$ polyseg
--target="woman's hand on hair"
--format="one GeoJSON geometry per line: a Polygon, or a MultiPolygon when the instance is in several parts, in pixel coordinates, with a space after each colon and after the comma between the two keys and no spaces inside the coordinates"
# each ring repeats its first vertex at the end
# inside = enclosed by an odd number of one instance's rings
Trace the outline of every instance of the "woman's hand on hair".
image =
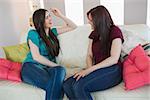
{"type": "Polygon", "coordinates": [[[62,17],[63,16],[60,10],[56,8],[50,8],[50,10],[54,15],[58,17],[62,17]]]}

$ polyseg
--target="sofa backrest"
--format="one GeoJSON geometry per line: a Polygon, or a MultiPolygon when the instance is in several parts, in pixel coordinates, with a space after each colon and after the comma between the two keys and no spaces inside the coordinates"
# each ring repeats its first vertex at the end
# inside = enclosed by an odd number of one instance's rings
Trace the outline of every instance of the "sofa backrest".
{"type": "Polygon", "coordinates": [[[123,56],[129,53],[130,53],[131,50],[139,44],[143,44],[141,45],[148,43],[150,43],[150,29],[147,25],[141,24],[137,24],[133,25],[125,25],[119,26],[123,34],[125,42],[124,40],[124,42],[122,46],[122,50],[121,55],[123,56]]]}
{"type": "Polygon", "coordinates": [[[66,33],[61,35],[58,37],[60,41],[61,51],[58,57],[58,59],[59,63],[63,65],[68,67],[75,66],[80,66],[84,67],[86,66],[85,61],[87,52],[88,44],[89,40],[88,37],[91,31],[90,25],[85,25],[83,26],[79,26],[76,30],[69,32],[66,33]]]}
{"type": "MultiPolygon", "coordinates": [[[[81,66],[85,67],[86,65],[85,63],[88,45],[88,37],[91,31],[90,25],[86,24],[87,25],[79,26],[77,29],[58,36],[58,37],[60,41],[61,50],[59,55],[57,59],[58,62],[63,65],[68,67],[77,66],[81,66]]],[[[150,28],[147,26],[143,24],[136,24],[134,25],[125,25],[119,26],[124,36],[125,41],[122,48],[122,55],[124,51],[126,53],[130,52],[131,49],[140,43],[143,44],[147,42],[150,42],[150,28]]],[[[21,38],[21,43],[26,42],[26,38],[27,34],[23,34],[21,38]]]]}

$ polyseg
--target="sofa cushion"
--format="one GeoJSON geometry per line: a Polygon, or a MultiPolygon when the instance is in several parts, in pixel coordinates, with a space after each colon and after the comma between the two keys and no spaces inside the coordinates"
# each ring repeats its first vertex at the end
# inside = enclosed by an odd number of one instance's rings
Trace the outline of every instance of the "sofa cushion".
{"type": "Polygon", "coordinates": [[[35,87],[34,86],[23,83],[22,82],[18,83],[10,81],[8,81],[0,80],[0,100],[45,100],[45,91],[39,88],[35,87]]]}
{"type": "Polygon", "coordinates": [[[29,49],[27,45],[27,43],[24,43],[20,44],[12,46],[7,46],[3,47],[5,54],[7,59],[15,62],[23,62],[23,60],[24,60],[26,56],[29,51],[29,49]]]}
{"type": "Polygon", "coordinates": [[[145,40],[144,40],[141,38],[136,36],[136,34],[130,31],[124,30],[122,30],[124,39],[124,43],[122,45],[122,56],[124,56],[130,53],[133,48],[139,44],[144,44],[149,42],[145,40]]]}
{"type": "Polygon", "coordinates": [[[124,40],[124,44],[123,42],[121,56],[123,57],[131,52],[132,49],[139,44],[143,44],[141,45],[148,43],[150,43],[150,38],[147,37],[150,37],[150,28],[147,26],[143,24],[137,24],[133,25],[123,25],[118,27],[121,29],[121,30],[123,34],[124,40]]]}
{"type": "Polygon", "coordinates": [[[91,31],[91,29],[89,25],[83,25],[85,26],[80,26],[76,29],[70,32],[68,32],[64,34],[58,36],[59,40],[60,40],[60,44],[61,50],[57,60],[59,63],[67,67],[71,67],[73,68],[74,66],[78,66],[82,68],[86,66],[85,62],[86,58],[87,51],[88,45],[89,40],[88,37],[91,31]]]}
{"type": "Polygon", "coordinates": [[[12,62],[8,60],[0,58],[0,79],[11,80],[12,81],[21,82],[21,78],[20,74],[21,68],[21,63],[16,62],[12,62]]]}
{"type": "Polygon", "coordinates": [[[124,90],[124,84],[122,81],[122,83],[112,88],[102,91],[97,92],[93,92],[92,95],[94,99],[95,100],[149,100],[150,94],[149,96],[150,92],[150,88],[149,86],[145,86],[141,88],[130,91],[128,91],[124,90]]]}
{"type": "Polygon", "coordinates": [[[143,24],[134,24],[132,25],[124,25],[118,26],[122,29],[120,30],[126,30],[131,32],[135,34],[137,36],[135,37],[140,37],[142,39],[150,42],[150,37],[149,39],[150,35],[150,29],[147,25],[143,24]]]}
{"type": "Polygon", "coordinates": [[[123,76],[125,84],[125,88],[128,90],[129,90],[133,89],[138,88],[147,84],[150,84],[150,74],[149,76],[150,70],[150,57],[148,57],[148,56],[145,52],[141,45],[139,45],[133,49],[126,60],[124,61],[123,66],[123,76]]]}

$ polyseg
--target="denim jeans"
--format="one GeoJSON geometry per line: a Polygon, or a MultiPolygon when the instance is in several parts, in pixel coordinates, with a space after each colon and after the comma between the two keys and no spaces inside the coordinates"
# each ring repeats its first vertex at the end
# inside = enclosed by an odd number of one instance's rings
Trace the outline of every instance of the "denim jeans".
{"type": "Polygon", "coordinates": [[[24,63],[22,67],[22,68],[21,74],[23,82],[36,86],[45,90],[46,92],[46,100],[62,100],[63,96],[62,86],[65,76],[65,69],[63,67],[59,66],[53,67],[40,68],[39,69],[38,64],[28,63],[24,63]]]}
{"type": "Polygon", "coordinates": [[[121,67],[117,65],[113,65],[113,66],[102,68],[97,70],[82,78],[77,81],[73,78],[73,76],[69,78],[64,82],[63,87],[64,91],[69,99],[70,100],[93,100],[90,94],[92,92],[100,91],[110,88],[119,84],[122,80],[122,69],[121,67]]]}

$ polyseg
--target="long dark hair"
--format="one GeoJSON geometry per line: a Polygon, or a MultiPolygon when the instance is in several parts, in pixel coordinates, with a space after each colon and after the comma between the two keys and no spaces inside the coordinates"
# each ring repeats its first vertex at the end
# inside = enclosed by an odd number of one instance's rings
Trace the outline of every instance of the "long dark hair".
{"type": "Polygon", "coordinates": [[[92,19],[93,26],[94,28],[94,32],[95,30],[97,34],[98,32],[98,34],[100,41],[101,46],[100,46],[103,53],[103,54],[107,53],[105,54],[109,54],[110,50],[109,52],[110,49],[109,38],[111,28],[114,24],[110,14],[108,10],[103,6],[101,5],[102,6],[98,6],[94,8],[93,8],[87,12],[87,16],[89,17],[89,13],[91,15],[92,19]]]}
{"type": "Polygon", "coordinates": [[[47,37],[44,26],[45,20],[45,15],[47,11],[48,10],[43,9],[39,9],[35,11],[33,15],[33,22],[36,30],[40,37],[41,39],[42,37],[42,39],[46,45],[46,47],[48,51],[49,54],[53,57],[58,56],[60,47],[59,42],[57,38],[53,33],[50,28],[49,30],[49,34],[48,32],[50,39],[47,37]]]}

